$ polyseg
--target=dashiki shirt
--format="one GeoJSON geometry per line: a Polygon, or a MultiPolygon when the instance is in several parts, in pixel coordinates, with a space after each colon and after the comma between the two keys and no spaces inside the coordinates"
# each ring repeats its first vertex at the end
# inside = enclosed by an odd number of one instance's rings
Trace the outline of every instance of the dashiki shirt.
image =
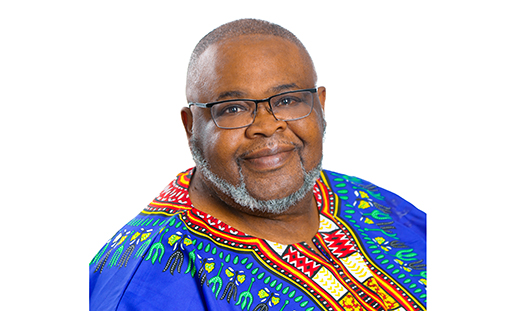
{"type": "Polygon", "coordinates": [[[179,174],[142,212],[116,233],[102,248],[90,263],[90,310],[281,310],[287,311],[296,310],[426,310],[426,215],[398,196],[361,179],[324,170],[313,189],[320,213],[320,227],[313,241],[325,257],[318,255],[305,243],[285,245],[257,238],[235,229],[192,206],[187,190],[194,169],[179,174]]]}

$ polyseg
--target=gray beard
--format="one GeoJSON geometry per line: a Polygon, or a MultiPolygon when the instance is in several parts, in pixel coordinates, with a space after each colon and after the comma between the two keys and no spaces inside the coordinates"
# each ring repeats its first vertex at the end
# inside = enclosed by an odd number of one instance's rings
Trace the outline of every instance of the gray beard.
{"type": "Polygon", "coordinates": [[[192,136],[190,143],[190,147],[193,158],[196,165],[196,169],[200,171],[208,181],[209,181],[220,191],[231,198],[235,203],[252,211],[274,214],[280,214],[287,211],[291,207],[303,199],[313,188],[317,179],[319,178],[322,167],[322,158],[318,165],[307,173],[301,162],[301,167],[304,177],[303,185],[295,192],[283,198],[278,199],[262,200],[253,197],[248,191],[246,186],[245,179],[242,173],[241,167],[239,167],[239,173],[240,181],[238,186],[233,185],[227,181],[221,178],[211,171],[210,166],[203,156],[201,151],[194,136],[192,136]]]}

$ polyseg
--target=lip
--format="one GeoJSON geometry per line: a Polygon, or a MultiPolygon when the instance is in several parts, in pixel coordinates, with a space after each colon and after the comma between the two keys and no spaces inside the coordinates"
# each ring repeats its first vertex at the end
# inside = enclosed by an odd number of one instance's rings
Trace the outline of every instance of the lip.
{"type": "Polygon", "coordinates": [[[270,146],[254,150],[246,154],[243,158],[244,162],[253,169],[260,171],[274,170],[279,168],[283,166],[289,159],[292,155],[296,148],[292,145],[276,145],[274,146],[270,146]]]}

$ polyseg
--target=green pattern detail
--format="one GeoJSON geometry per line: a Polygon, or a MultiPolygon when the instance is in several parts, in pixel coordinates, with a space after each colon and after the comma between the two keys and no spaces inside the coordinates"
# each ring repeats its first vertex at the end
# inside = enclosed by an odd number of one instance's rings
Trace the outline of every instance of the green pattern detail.
{"type": "Polygon", "coordinates": [[[239,298],[236,304],[236,305],[240,305],[241,303],[241,309],[244,310],[246,306],[248,311],[253,301],[253,297],[250,291],[254,282],[255,282],[255,278],[252,277],[250,285],[247,291],[244,292],[239,295],[239,298]],[[247,299],[249,299],[248,307],[246,303],[246,302],[247,302],[247,299]]]}
{"type": "Polygon", "coordinates": [[[286,305],[290,304],[289,303],[289,300],[285,300],[283,307],[279,310],[282,311],[285,309],[286,305]]]}
{"type": "Polygon", "coordinates": [[[398,251],[395,256],[396,257],[401,260],[407,261],[411,261],[416,260],[415,256],[417,256],[417,253],[411,252],[414,250],[412,249],[407,249],[399,251],[398,251]]]}
{"type": "Polygon", "coordinates": [[[261,273],[256,277],[259,279],[260,280],[264,277],[265,273],[263,272],[261,273]]]}
{"type": "Polygon", "coordinates": [[[92,260],[90,263],[90,265],[95,264],[97,264],[100,259],[104,253],[107,249],[109,245],[109,243],[106,243],[103,249],[97,253],[97,254],[92,260]]]}
{"type": "MultiPolygon", "coordinates": [[[[188,255],[189,255],[188,262],[188,266],[185,272],[185,274],[189,273],[191,270],[191,276],[194,277],[196,269],[195,268],[195,264],[196,256],[194,248],[188,255]]],[[[202,244],[201,242],[200,244],[202,244]]]]}
{"type": "Polygon", "coordinates": [[[380,211],[376,209],[373,212],[364,214],[366,216],[370,216],[378,220],[392,220],[392,218],[387,214],[380,211]]]}
{"type": "Polygon", "coordinates": [[[213,277],[209,280],[209,286],[212,285],[212,292],[215,293],[216,298],[217,298],[221,289],[223,285],[223,282],[221,276],[220,278],[220,274],[223,268],[224,264],[222,263],[217,275],[213,277]],[[216,290],[215,291],[216,285],[218,285],[218,289],[216,290]]]}
{"type": "MultiPolygon", "coordinates": [[[[119,258],[122,253],[124,247],[126,243],[129,239],[127,237],[124,241],[118,248],[112,256],[109,265],[111,267],[116,264],[119,258]]],[[[128,235],[128,237],[134,232],[130,231],[127,235],[128,235]]]]}
{"type": "Polygon", "coordinates": [[[381,229],[366,228],[363,230],[368,231],[379,231],[388,236],[395,239],[399,239],[400,238],[396,237],[396,236],[395,232],[394,234],[390,234],[385,231],[381,229]]]}
{"type": "Polygon", "coordinates": [[[248,259],[246,256],[242,261],[241,259],[241,264],[247,264],[245,263],[249,260],[248,259]]]}
{"type": "Polygon", "coordinates": [[[289,298],[293,298],[294,297],[296,292],[294,291],[296,290],[294,290],[290,292],[288,296],[289,298]]]}
{"type": "Polygon", "coordinates": [[[230,260],[231,257],[229,253],[225,258],[225,262],[227,263],[231,261],[230,260]]]}
{"type": "Polygon", "coordinates": [[[233,264],[236,265],[237,265],[239,261],[239,257],[236,255],[233,261],[233,264]]]}
{"type": "Polygon", "coordinates": [[[269,284],[271,277],[269,276],[267,276],[264,281],[265,284],[269,284]]]}
{"type": "Polygon", "coordinates": [[[249,271],[253,265],[253,263],[249,263],[246,267],[249,271]]]}
{"type": "Polygon", "coordinates": [[[158,257],[158,262],[161,263],[161,260],[165,252],[164,246],[163,246],[162,242],[163,236],[169,231],[168,227],[167,229],[165,229],[160,238],[158,242],[154,243],[151,247],[145,260],[149,260],[151,257],[151,261],[153,265],[154,264],[158,257]]]}
{"type": "Polygon", "coordinates": [[[257,273],[259,269],[260,268],[256,268],[251,271],[251,272],[253,275],[257,274],[257,273]]]}
{"type": "Polygon", "coordinates": [[[271,288],[275,287],[275,286],[277,282],[278,281],[274,280],[270,283],[270,287],[273,287],[271,288]]]}
{"type": "Polygon", "coordinates": [[[304,301],[301,303],[300,304],[301,307],[305,307],[308,303],[307,299],[306,301],[304,301]]]}

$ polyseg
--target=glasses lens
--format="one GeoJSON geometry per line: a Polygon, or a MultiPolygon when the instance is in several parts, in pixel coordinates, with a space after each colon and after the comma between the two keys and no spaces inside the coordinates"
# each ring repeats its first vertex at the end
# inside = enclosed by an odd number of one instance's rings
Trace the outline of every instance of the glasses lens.
{"type": "Polygon", "coordinates": [[[270,102],[272,107],[273,113],[277,119],[287,121],[299,119],[306,117],[311,113],[313,105],[313,93],[306,91],[299,92],[295,92],[287,93],[276,96],[272,98],[270,102]]]}
{"type": "Polygon", "coordinates": [[[254,118],[255,103],[248,101],[240,101],[236,100],[217,104],[212,106],[211,110],[212,116],[215,122],[219,127],[224,128],[237,128],[246,126],[252,123],[254,118]]]}

